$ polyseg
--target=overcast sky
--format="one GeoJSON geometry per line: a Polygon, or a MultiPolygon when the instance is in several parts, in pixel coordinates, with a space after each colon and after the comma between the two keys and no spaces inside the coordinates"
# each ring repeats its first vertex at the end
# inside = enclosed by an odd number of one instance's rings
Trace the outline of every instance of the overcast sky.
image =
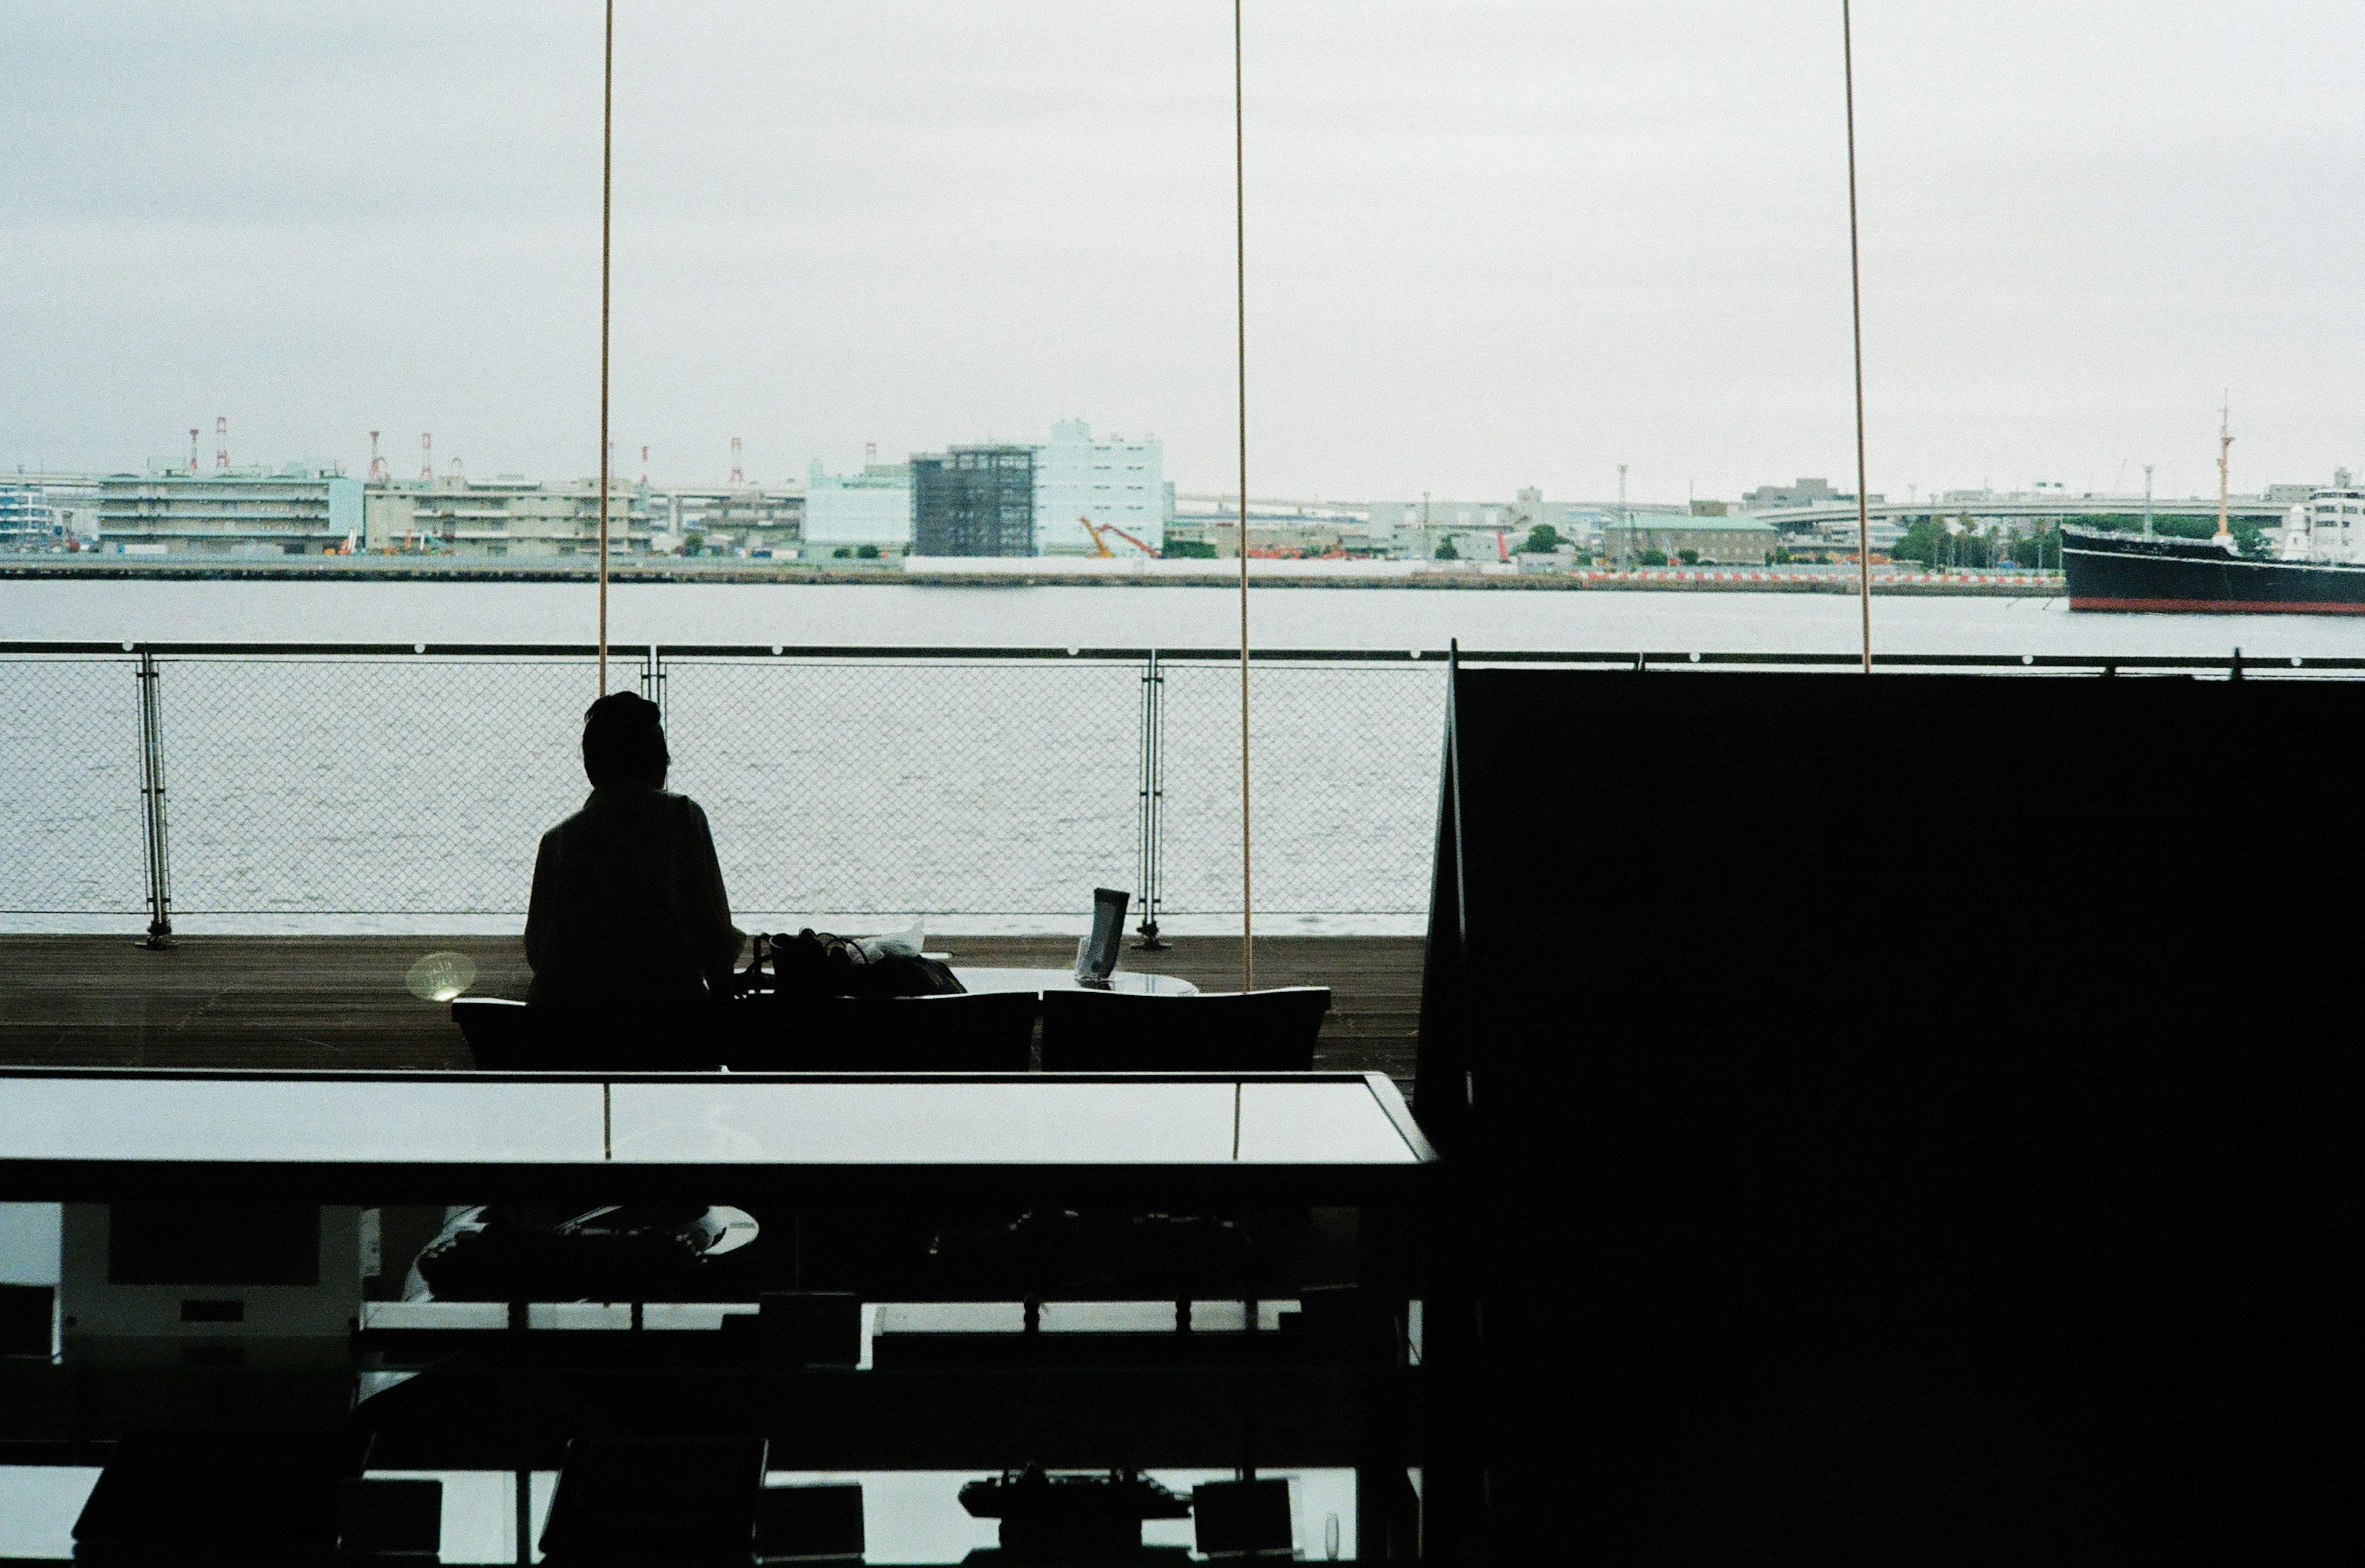
{"type": "MultiPolygon", "coordinates": [[[[1638,497],[1729,496],[1765,481],[1853,472],[1838,0],[1248,1],[1250,489],[1321,498],[1611,494],[1621,460],[1638,497]]],[[[983,438],[1039,439],[1058,416],[1160,437],[1185,491],[1228,488],[1235,461],[1229,21],[1222,0],[745,4],[624,0],[618,6],[614,428],[622,473],[718,482],[734,433],[759,479],[983,438]]],[[[599,5],[6,3],[0,18],[0,463],[115,468],[174,452],[226,412],[235,461],[365,460],[375,426],[398,473],[416,472],[420,430],[472,474],[577,475],[596,467],[599,5]]],[[[2236,488],[2365,466],[2365,7],[2351,0],[1864,1],[1855,13],[1873,488],[2062,481],[2075,487],[2209,488],[2220,389],[2233,396],[2236,488]]]]}

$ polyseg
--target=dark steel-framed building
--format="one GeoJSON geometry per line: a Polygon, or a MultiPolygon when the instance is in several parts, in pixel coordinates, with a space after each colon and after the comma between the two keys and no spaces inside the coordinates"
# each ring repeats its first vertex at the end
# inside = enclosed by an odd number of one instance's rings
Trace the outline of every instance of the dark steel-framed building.
{"type": "Polygon", "coordinates": [[[1013,445],[953,446],[942,454],[916,454],[910,460],[913,554],[938,556],[1032,556],[1035,553],[1035,448],[1013,445]]]}

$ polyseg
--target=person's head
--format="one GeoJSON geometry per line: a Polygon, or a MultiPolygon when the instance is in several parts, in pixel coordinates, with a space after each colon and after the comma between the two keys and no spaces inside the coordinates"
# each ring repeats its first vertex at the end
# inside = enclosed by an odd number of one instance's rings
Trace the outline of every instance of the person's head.
{"type": "Polygon", "coordinates": [[[581,751],[587,775],[595,789],[632,783],[661,789],[667,777],[669,756],[656,705],[632,692],[615,692],[600,698],[587,710],[581,751]]]}

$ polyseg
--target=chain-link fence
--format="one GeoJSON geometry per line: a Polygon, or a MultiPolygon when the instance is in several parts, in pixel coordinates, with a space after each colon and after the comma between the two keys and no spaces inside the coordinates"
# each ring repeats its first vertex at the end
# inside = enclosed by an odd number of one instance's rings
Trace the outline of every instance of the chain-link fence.
{"type": "MultiPolygon", "coordinates": [[[[1251,665],[1249,686],[1251,856],[1254,908],[1273,913],[1355,915],[1412,913],[1427,907],[1439,794],[1446,678],[1444,663],[1293,662],[1251,665]]],[[[1240,677],[1237,662],[1164,660],[1162,906],[1174,913],[1236,913],[1241,905],[1240,677]]]]}
{"type": "Polygon", "coordinates": [[[0,655],[0,913],[135,913],[144,907],[142,768],[137,706],[139,662],[129,655],[0,655]]]}
{"type": "MultiPolygon", "coordinates": [[[[735,909],[745,918],[827,913],[1070,919],[1099,885],[1133,890],[1141,913],[1224,913],[1239,908],[1238,667],[1203,658],[1162,665],[1146,651],[1001,654],[633,649],[611,658],[611,689],[638,688],[663,703],[675,765],[669,783],[706,807],[735,909]]],[[[540,832],[580,804],[579,722],[597,677],[579,650],[420,651],[240,648],[154,653],[160,850],[170,857],[170,915],[521,915],[540,832]]],[[[1412,914],[1424,906],[1441,718],[1442,666],[1363,666],[1346,659],[1255,670],[1258,908],[1279,913],[1412,914]]],[[[9,656],[0,705],[10,833],[0,913],[130,913],[166,895],[148,885],[139,689],[143,655],[9,656]]]]}
{"type": "Polygon", "coordinates": [[[713,657],[670,655],[658,667],[674,770],[668,784],[700,801],[709,814],[734,907],[750,912],[1003,915],[1070,913],[1089,906],[1093,885],[1133,888],[1138,861],[1140,662],[1093,657],[1059,659],[713,657]]]}
{"type": "MultiPolygon", "coordinates": [[[[577,648],[166,647],[0,644],[0,916],[196,914],[244,916],[520,916],[540,833],[580,804],[579,716],[597,686],[590,650],[577,648]]],[[[678,788],[705,804],[743,924],[798,915],[1073,920],[1096,885],[1132,890],[1141,914],[1234,915],[1240,909],[1239,673],[1235,656],[1205,652],[649,648],[611,655],[610,689],[640,689],[665,706],[678,788]]],[[[1257,912],[1315,921],[1416,917],[1427,907],[1448,668],[1437,656],[1275,652],[1254,658],[1249,686],[1257,912]]],[[[2205,674],[2226,661],[1902,658],[1897,666],[2046,673],[2149,667],[2205,674]]],[[[1702,668],[1700,655],[1524,654],[1466,655],[1479,660],[1702,668]]],[[[2355,678],[2365,660],[2293,660],[2219,673],[2355,678]]],[[[1832,658],[1709,655],[1708,665],[1832,664],[1832,658]]]]}
{"type": "Polygon", "coordinates": [[[579,804],[587,790],[577,756],[582,709],[597,685],[593,661],[571,656],[234,657],[175,655],[158,660],[175,910],[185,913],[523,913],[539,833],[579,804]]]}

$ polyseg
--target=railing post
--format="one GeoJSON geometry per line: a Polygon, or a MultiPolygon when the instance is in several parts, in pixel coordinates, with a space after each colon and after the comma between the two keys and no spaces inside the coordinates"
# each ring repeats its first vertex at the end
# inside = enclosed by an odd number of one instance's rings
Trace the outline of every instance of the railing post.
{"type": "Polygon", "coordinates": [[[646,648],[641,678],[642,695],[658,708],[661,724],[666,721],[666,674],[657,645],[652,644],[646,648]]]}
{"type": "Polygon", "coordinates": [[[1149,652],[1142,681],[1141,717],[1141,766],[1139,797],[1139,907],[1141,917],[1137,950],[1164,951],[1170,946],[1160,938],[1159,914],[1161,874],[1163,679],[1155,648],[1149,652]]]}
{"type": "Polygon", "coordinates": [[[151,917],[141,946],[152,951],[174,947],[170,917],[169,848],[158,668],[152,652],[142,648],[136,674],[139,684],[138,716],[142,767],[141,791],[149,903],[151,917]]]}

